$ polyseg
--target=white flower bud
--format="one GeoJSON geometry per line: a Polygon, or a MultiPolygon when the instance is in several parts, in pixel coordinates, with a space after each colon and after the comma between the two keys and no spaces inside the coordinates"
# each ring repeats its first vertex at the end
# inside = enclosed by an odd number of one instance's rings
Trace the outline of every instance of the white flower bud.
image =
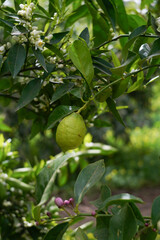
{"type": "Polygon", "coordinates": [[[71,66],[70,68],[70,72],[71,71],[73,72],[77,70],[76,69],[74,66],[71,66]]]}
{"type": "Polygon", "coordinates": [[[0,55],[4,54],[5,50],[5,46],[3,44],[0,48],[0,55]]]}
{"type": "Polygon", "coordinates": [[[8,50],[11,46],[11,43],[9,42],[7,42],[6,46],[8,50]]]}
{"type": "Polygon", "coordinates": [[[58,64],[58,68],[63,68],[65,66],[62,64],[58,64]]]}
{"type": "Polygon", "coordinates": [[[22,9],[24,9],[24,4],[20,4],[19,7],[22,9]]]}

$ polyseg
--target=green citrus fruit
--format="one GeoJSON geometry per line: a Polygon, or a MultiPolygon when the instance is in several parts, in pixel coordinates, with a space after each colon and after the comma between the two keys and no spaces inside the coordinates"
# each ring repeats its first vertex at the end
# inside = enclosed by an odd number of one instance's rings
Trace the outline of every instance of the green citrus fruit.
{"type": "Polygon", "coordinates": [[[57,143],[61,148],[64,152],[71,149],[75,149],[75,148],[79,147],[83,140],[86,133],[86,127],[84,121],[82,117],[79,113],[75,113],[75,112],[62,119],[57,128],[56,135],[56,141],[57,143]]]}
{"type": "Polygon", "coordinates": [[[112,92],[112,88],[110,87],[106,89],[105,89],[102,91],[101,92],[96,98],[96,99],[98,102],[102,102],[106,101],[107,98],[111,96],[112,92]]]}

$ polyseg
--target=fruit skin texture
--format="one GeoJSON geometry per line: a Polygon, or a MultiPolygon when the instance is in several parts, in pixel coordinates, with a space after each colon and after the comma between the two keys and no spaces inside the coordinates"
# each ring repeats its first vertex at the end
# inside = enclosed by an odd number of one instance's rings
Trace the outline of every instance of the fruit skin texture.
{"type": "Polygon", "coordinates": [[[56,141],[57,143],[61,148],[64,152],[68,150],[74,149],[80,146],[83,140],[86,133],[86,127],[83,119],[81,115],[78,113],[73,112],[73,113],[64,118],[60,123],[57,128],[56,135],[56,141]]]}

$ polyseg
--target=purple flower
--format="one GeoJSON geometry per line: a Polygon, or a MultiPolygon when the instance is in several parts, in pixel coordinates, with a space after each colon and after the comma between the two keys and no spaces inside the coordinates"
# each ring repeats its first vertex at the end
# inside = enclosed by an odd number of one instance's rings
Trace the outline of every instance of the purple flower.
{"type": "Polygon", "coordinates": [[[60,209],[64,204],[64,203],[62,199],[63,198],[58,197],[56,198],[55,199],[55,203],[60,209]]]}
{"type": "Polygon", "coordinates": [[[64,200],[64,205],[69,205],[70,203],[70,201],[68,200],[64,200]]]}
{"type": "Polygon", "coordinates": [[[145,223],[145,226],[148,227],[149,225],[149,223],[145,223]]]}
{"type": "Polygon", "coordinates": [[[50,219],[51,217],[51,213],[49,212],[47,212],[47,215],[50,219]]]}
{"type": "Polygon", "coordinates": [[[92,211],[91,215],[94,216],[96,215],[96,212],[94,211],[92,211]]]}
{"type": "Polygon", "coordinates": [[[73,205],[74,201],[73,197],[72,199],[71,197],[69,200],[69,203],[73,205]]]}

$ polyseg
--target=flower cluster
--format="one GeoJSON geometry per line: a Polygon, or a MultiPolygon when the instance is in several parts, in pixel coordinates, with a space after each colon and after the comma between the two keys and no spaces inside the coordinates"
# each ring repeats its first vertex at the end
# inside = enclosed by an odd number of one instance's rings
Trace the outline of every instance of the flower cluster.
{"type": "Polygon", "coordinates": [[[0,55],[3,55],[7,49],[8,50],[11,46],[11,44],[12,43],[8,42],[7,43],[1,46],[0,47],[0,55]]]}
{"type": "Polygon", "coordinates": [[[30,3],[30,5],[25,4],[21,4],[19,5],[21,9],[22,10],[19,10],[17,14],[21,16],[22,17],[27,20],[31,20],[32,18],[33,11],[35,8],[35,7],[34,3],[30,3]]]}
{"type": "Polygon", "coordinates": [[[41,38],[41,35],[44,33],[40,30],[37,30],[39,29],[35,26],[36,27],[32,27],[32,32],[31,30],[29,40],[31,44],[35,46],[35,49],[40,48],[38,49],[42,49],[45,43],[41,38]]]}
{"type": "Polygon", "coordinates": [[[12,39],[16,41],[16,42],[23,43],[27,42],[28,41],[26,36],[22,34],[18,34],[20,35],[16,35],[12,36],[12,39]]]}
{"type": "Polygon", "coordinates": [[[157,27],[158,25],[157,31],[160,32],[160,18],[159,16],[156,20],[156,21],[157,27]]]}
{"type": "Polygon", "coordinates": [[[73,207],[74,205],[74,200],[75,199],[71,198],[68,200],[64,200],[63,202],[63,199],[59,197],[55,198],[55,204],[60,208],[64,207],[65,206],[69,206],[69,205],[73,207]]]}

